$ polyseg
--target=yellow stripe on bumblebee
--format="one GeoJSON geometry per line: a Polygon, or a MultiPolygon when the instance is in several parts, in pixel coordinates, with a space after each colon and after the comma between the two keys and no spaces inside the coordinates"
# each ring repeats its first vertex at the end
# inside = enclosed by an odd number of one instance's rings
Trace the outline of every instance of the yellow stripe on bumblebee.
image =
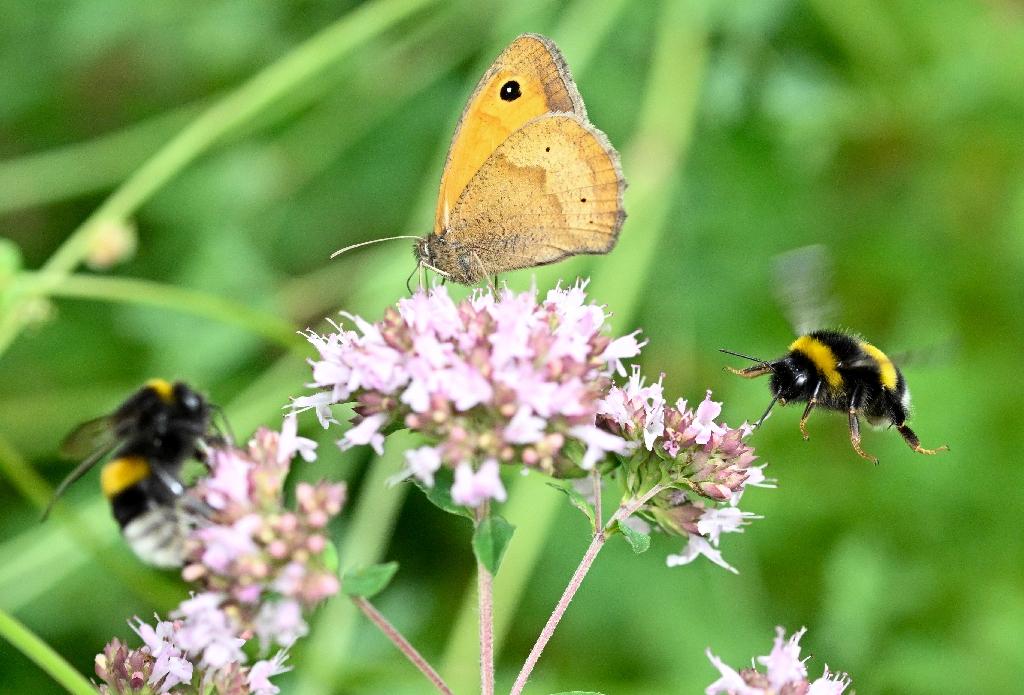
{"type": "Polygon", "coordinates": [[[106,498],[111,499],[130,487],[150,476],[150,467],[145,458],[138,456],[126,456],[112,460],[104,466],[101,472],[101,488],[106,498]]]}
{"type": "Polygon", "coordinates": [[[843,378],[836,368],[837,361],[834,353],[830,347],[821,341],[807,334],[796,339],[789,347],[790,352],[798,352],[810,359],[815,366],[825,378],[830,388],[837,389],[843,385],[843,378]]]}
{"type": "Polygon", "coordinates": [[[164,403],[171,404],[173,401],[173,387],[171,383],[163,379],[156,378],[145,381],[145,387],[152,389],[164,403]]]}
{"type": "Polygon", "coordinates": [[[880,380],[883,386],[891,390],[896,390],[898,378],[896,368],[892,361],[879,349],[873,345],[865,341],[860,341],[860,348],[873,359],[877,362],[880,375],[880,380]]]}

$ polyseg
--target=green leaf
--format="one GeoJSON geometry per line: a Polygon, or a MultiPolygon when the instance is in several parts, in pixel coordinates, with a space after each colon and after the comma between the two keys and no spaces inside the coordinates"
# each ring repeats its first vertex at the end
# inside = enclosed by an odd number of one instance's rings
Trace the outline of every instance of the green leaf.
{"type": "Polygon", "coordinates": [[[640,554],[649,549],[651,543],[651,539],[649,535],[635,530],[619,521],[616,526],[622,534],[624,538],[636,554],[640,554]]]}
{"type": "Polygon", "coordinates": [[[565,691],[561,692],[552,694],[553,695],[603,695],[605,694],[595,691],[565,691]]]}
{"type": "Polygon", "coordinates": [[[325,546],[319,557],[325,568],[333,574],[336,574],[340,566],[340,561],[337,546],[332,542],[328,541],[325,546]]]}
{"type": "Polygon", "coordinates": [[[412,480],[424,493],[429,501],[442,510],[455,515],[464,517],[476,521],[473,512],[468,508],[454,503],[451,496],[451,489],[453,482],[453,472],[443,467],[435,473],[434,487],[428,487],[420,481],[414,478],[412,480]]]}
{"type": "Polygon", "coordinates": [[[594,509],[584,496],[577,491],[571,484],[561,484],[548,482],[548,485],[566,495],[573,506],[583,512],[590,522],[591,529],[596,531],[597,522],[594,509]]]}
{"type": "Polygon", "coordinates": [[[390,583],[398,568],[398,562],[390,562],[366,567],[350,569],[342,576],[342,590],[346,595],[370,598],[379,593],[390,583]]]}
{"type": "Polygon", "coordinates": [[[479,561],[492,575],[496,574],[515,528],[499,515],[490,515],[479,523],[474,532],[472,542],[474,553],[479,561]]]}

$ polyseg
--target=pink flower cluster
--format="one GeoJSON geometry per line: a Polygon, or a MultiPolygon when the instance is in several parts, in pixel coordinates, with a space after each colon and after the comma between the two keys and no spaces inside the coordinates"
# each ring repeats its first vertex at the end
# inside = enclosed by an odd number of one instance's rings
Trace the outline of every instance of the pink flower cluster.
{"type": "Polygon", "coordinates": [[[662,379],[648,384],[635,367],[625,387],[613,386],[599,404],[598,422],[601,427],[632,442],[637,450],[649,452],[649,457],[625,466],[638,468],[633,474],[625,472],[626,485],[635,484],[640,488],[667,473],[669,481],[668,489],[654,497],[640,511],[640,516],[655,523],[664,531],[688,538],[682,553],[667,557],[668,566],[687,564],[702,555],[724,568],[736,572],[722,557],[718,546],[722,533],[741,532],[744,525],[757,516],[740,510],[737,505],[747,486],[774,486],[764,478],[763,467],[751,466],[756,459],[754,450],[743,441],[752,432],[748,424],[734,429],[715,421],[721,415],[722,403],[713,401],[709,390],[695,409],[690,409],[685,400],[679,399],[674,406],[668,406],[663,394],[662,379]],[[656,461],[654,475],[644,475],[645,464],[656,461]]]}
{"type": "Polygon", "coordinates": [[[312,362],[313,386],[325,390],[293,401],[295,410],[315,408],[324,427],[333,422],[330,405],[355,401],[357,418],[338,444],[343,448],[368,444],[382,452],[385,428],[405,426],[426,436],[429,445],[406,452],[406,474],[432,487],[435,473],[444,465],[455,470],[454,502],[474,507],[490,499],[503,500],[506,494],[498,473],[500,463],[521,463],[556,476],[576,468],[566,455],[566,443],[574,438],[586,448],[580,467],[588,469],[607,452],[626,452],[627,442],[594,426],[599,400],[608,388],[613,371],[623,372],[622,361],[640,354],[636,333],[613,339],[605,334],[608,315],[603,307],[586,301],[585,282],[566,289],[556,288],[539,301],[536,290],[525,292],[479,290],[456,304],[443,286],[402,299],[375,324],[345,313],[357,330],[341,328],[329,334],[306,333],[321,358],[312,362]]]}
{"type": "Polygon", "coordinates": [[[299,483],[295,491],[297,509],[285,509],[283,485],[296,450],[309,459],[315,445],[295,435],[296,424],[292,415],[286,419],[281,435],[263,428],[256,433],[246,449],[214,448],[210,455],[211,474],[189,491],[211,510],[210,521],[195,530],[186,544],[188,562],[182,573],[186,580],[198,584],[204,592],[223,598],[222,610],[232,619],[234,635],[255,631],[265,649],[271,642],[288,647],[308,630],[301,614],[339,591],[340,586],[329,550],[327,523],[341,511],[345,495],[345,485],[321,482],[317,484],[299,483]]]}
{"type": "Polygon", "coordinates": [[[250,667],[243,666],[246,658],[241,649],[245,641],[235,637],[220,606],[220,598],[212,594],[201,594],[183,602],[170,621],[157,621],[155,627],[136,618],[133,628],[145,644],[137,649],[129,649],[115,637],[95,659],[95,673],[103,681],[98,690],[104,695],[121,695],[151,693],[195,693],[216,692],[222,695],[276,695],[280,690],[268,679],[287,670],[284,666],[285,652],[281,651],[272,659],[258,661],[250,667]]]}
{"type": "Polygon", "coordinates": [[[157,621],[155,628],[136,618],[133,627],[145,645],[132,651],[115,638],[96,659],[96,673],[104,682],[102,693],[203,693],[271,695],[279,691],[268,679],[283,671],[284,652],[245,668],[246,656],[242,649],[248,638],[258,635],[263,652],[273,643],[287,647],[308,631],[302,613],[340,590],[326,525],[341,511],[345,494],[344,485],[299,483],[295,492],[297,509],[284,508],[284,483],[295,454],[312,461],[316,444],[297,435],[295,418],[287,417],[280,434],[264,429],[258,430],[245,449],[224,446],[209,449],[210,474],[187,489],[182,505],[205,510],[202,519],[186,541],[188,562],[182,576],[201,590],[180,604],[168,621],[157,621]]]}
{"type": "Polygon", "coordinates": [[[767,670],[763,673],[752,667],[737,671],[725,664],[708,649],[707,654],[712,663],[721,672],[721,677],[706,689],[706,695],[840,695],[852,684],[848,674],[831,674],[826,664],[822,676],[812,682],[807,678],[806,658],[801,660],[799,642],[806,631],[805,627],[786,640],[784,628],[778,627],[771,652],[766,656],[760,656],[756,659],[767,670]]]}

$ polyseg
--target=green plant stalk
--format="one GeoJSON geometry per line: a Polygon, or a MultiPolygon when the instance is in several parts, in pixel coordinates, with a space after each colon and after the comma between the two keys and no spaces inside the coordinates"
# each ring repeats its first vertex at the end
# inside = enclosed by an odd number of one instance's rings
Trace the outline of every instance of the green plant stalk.
{"type": "MultiPolygon", "coordinates": [[[[370,461],[370,473],[363,485],[359,501],[352,514],[352,526],[346,530],[341,552],[345,561],[354,564],[373,564],[381,560],[409,485],[386,486],[387,477],[398,470],[403,460],[401,450],[410,448],[395,439],[404,433],[394,433],[387,442],[384,457],[370,461]]],[[[332,692],[352,665],[340,656],[350,653],[358,624],[356,612],[342,602],[328,602],[314,620],[306,649],[306,661],[298,676],[296,691],[308,695],[325,695],[332,692]]],[[[350,263],[349,281],[358,289],[350,298],[348,310],[357,313],[381,305],[380,296],[393,296],[396,278],[400,282],[409,272],[411,258],[403,254],[397,255],[390,249],[376,249],[371,247],[355,261],[343,258],[341,263],[350,263]]],[[[438,181],[426,178],[409,217],[408,226],[413,229],[431,218],[436,200],[438,181]]],[[[529,24],[523,16],[525,4],[500,5],[504,13],[492,21],[494,37],[503,36],[529,24]]],[[[456,693],[471,688],[478,674],[474,666],[477,655],[477,625],[474,617],[470,625],[469,648],[466,652],[470,669],[470,686],[464,687],[448,682],[456,693]]],[[[442,135],[435,160],[442,163],[448,146],[448,139],[442,135]]],[[[475,617],[476,604],[475,591],[467,591],[466,598],[475,617]]],[[[472,11],[482,11],[480,3],[466,5],[472,11]]],[[[454,125],[457,112],[450,119],[454,125]]],[[[487,67],[480,65],[480,74],[487,67]]]]}
{"type": "MultiPolygon", "coordinates": [[[[677,182],[675,173],[682,168],[692,136],[698,98],[705,71],[707,32],[703,2],[665,2],[662,22],[637,131],[623,150],[624,166],[630,186],[626,193],[630,218],[614,254],[617,268],[628,268],[636,278],[643,278],[655,264],[661,236],[667,231],[668,216],[676,197],[671,193],[677,182]]],[[[561,496],[553,494],[531,476],[515,480],[509,487],[509,500],[504,513],[517,524],[516,538],[509,548],[500,573],[495,577],[495,648],[498,654],[525,587],[539,560],[554,523],[564,503],[561,496]]],[[[644,284],[640,282],[617,283],[617,271],[597,262],[587,292],[599,301],[615,296],[611,324],[615,333],[632,330],[644,284]]],[[[441,669],[457,693],[468,687],[465,665],[475,647],[475,605],[470,599],[465,600],[448,645],[441,669]]],[[[557,266],[537,275],[554,276],[560,271],[557,266]]]]}
{"type": "Polygon", "coordinates": [[[608,522],[594,532],[591,542],[550,617],[540,634],[518,676],[511,691],[511,695],[520,695],[524,688],[545,647],[552,637],[557,626],[590,569],[598,554],[608,539],[616,530],[617,523],[628,519],[653,497],[664,489],[665,485],[655,484],[642,496],[622,502],[608,522]]]}
{"type": "Polygon", "coordinates": [[[10,614],[0,608],[0,635],[69,692],[75,695],[96,695],[96,691],[90,682],[79,673],[45,642],[10,614]]]}
{"type": "MultiPolygon", "coordinates": [[[[44,272],[62,275],[70,273],[86,256],[94,236],[108,222],[123,222],[166,183],[227,134],[248,122],[285,95],[315,76],[322,70],[390,27],[437,0],[377,0],[360,6],[299,46],[212,105],[148,160],[75,230],[42,267],[44,272]]],[[[0,355],[9,346],[23,326],[26,318],[13,306],[0,319],[0,355]]]]}
{"type": "Polygon", "coordinates": [[[205,292],[147,280],[82,274],[67,275],[27,272],[19,276],[18,287],[22,296],[45,296],[95,300],[157,307],[200,316],[249,331],[290,350],[299,349],[307,344],[297,335],[295,327],[274,315],[252,309],[246,304],[205,292]]]}
{"type": "Polygon", "coordinates": [[[436,671],[394,626],[365,598],[353,595],[350,600],[396,647],[433,684],[436,689],[444,695],[452,695],[452,691],[436,671]]]}
{"type": "MultiPolygon", "coordinates": [[[[502,570],[495,578],[495,596],[493,637],[495,654],[500,654],[501,648],[528,580],[540,558],[548,532],[561,508],[561,501],[549,495],[539,475],[512,480],[509,487],[509,501],[505,506],[504,515],[517,521],[516,541],[510,545],[502,564],[502,570]]],[[[605,0],[599,3],[584,1],[576,2],[566,8],[558,26],[552,34],[571,61],[571,67],[576,75],[584,73],[598,51],[601,43],[612,30],[627,4],[624,0],[605,0]]],[[[456,692],[469,691],[476,675],[471,665],[479,647],[477,630],[478,610],[474,596],[467,592],[446,646],[441,669],[456,692]]],[[[566,266],[560,264],[553,268],[540,268],[536,274],[538,287],[552,286],[566,266]]]]}
{"type": "MultiPolygon", "coordinates": [[[[345,529],[343,542],[340,547],[341,567],[340,576],[350,567],[365,566],[378,563],[384,555],[397,518],[398,511],[411,485],[406,484],[389,487],[386,480],[400,469],[404,461],[404,450],[417,445],[418,438],[402,430],[393,434],[388,439],[383,456],[371,460],[351,517],[352,523],[345,529]]],[[[358,623],[358,612],[349,601],[335,600],[327,602],[314,619],[310,637],[305,647],[306,658],[299,672],[295,690],[306,695],[316,695],[335,692],[339,673],[350,651],[358,623]]]]}
{"type": "MultiPolygon", "coordinates": [[[[494,610],[493,576],[478,557],[476,564],[477,586],[479,665],[480,669],[480,690],[483,695],[495,695],[494,610]]],[[[476,529],[489,520],[490,505],[485,503],[476,509],[476,529]]]]}

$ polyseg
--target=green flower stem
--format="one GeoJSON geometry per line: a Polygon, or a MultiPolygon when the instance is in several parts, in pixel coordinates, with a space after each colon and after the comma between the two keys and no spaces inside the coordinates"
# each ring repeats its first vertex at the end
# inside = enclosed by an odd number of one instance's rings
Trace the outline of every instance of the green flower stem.
{"type": "Polygon", "coordinates": [[[479,611],[479,637],[481,688],[482,695],[494,695],[495,687],[494,648],[494,615],[493,578],[491,574],[482,563],[477,561],[477,591],[479,611]]]}
{"type": "MultiPolygon", "coordinates": [[[[482,695],[494,695],[495,687],[494,642],[494,607],[493,576],[478,558],[477,563],[477,587],[479,652],[481,691],[482,695]]],[[[477,510],[476,519],[477,526],[486,521],[489,514],[489,507],[486,503],[477,510]]]]}
{"type": "Polygon", "coordinates": [[[643,496],[625,501],[621,504],[605,526],[595,532],[591,542],[550,617],[541,632],[513,685],[510,695],[520,695],[524,688],[546,645],[553,635],[556,628],[601,549],[615,529],[617,523],[630,517],[653,497],[665,489],[666,485],[658,484],[649,489],[643,496]]]}
{"type": "MultiPolygon", "coordinates": [[[[339,576],[350,567],[371,565],[380,562],[386,550],[402,503],[411,485],[387,486],[388,478],[398,472],[404,461],[404,451],[418,445],[419,439],[403,430],[389,436],[383,456],[371,459],[351,516],[351,524],[345,529],[340,551],[342,566],[339,576]]],[[[358,621],[358,614],[351,603],[336,600],[327,602],[315,618],[305,649],[306,658],[299,672],[295,691],[307,695],[318,695],[336,692],[339,672],[349,660],[358,621]]]]}
{"type": "Polygon", "coordinates": [[[19,621],[0,608],[0,636],[34,662],[46,673],[69,692],[75,695],[96,695],[96,690],[88,680],[78,672],[47,644],[19,621]]]}
{"type": "MultiPolygon", "coordinates": [[[[509,485],[509,501],[505,506],[503,514],[516,523],[516,542],[510,544],[502,563],[502,571],[494,580],[495,609],[494,640],[495,652],[499,653],[529,579],[541,556],[552,525],[562,507],[561,496],[551,495],[539,475],[514,479],[509,485]]],[[[580,0],[567,6],[562,13],[559,23],[550,34],[568,58],[575,76],[584,74],[600,50],[602,41],[614,30],[621,14],[630,5],[624,0],[580,0]]],[[[469,592],[465,598],[445,650],[442,668],[453,688],[459,692],[469,690],[476,673],[470,667],[478,647],[477,607],[475,597],[469,592]]],[[[554,266],[537,268],[532,275],[524,272],[507,278],[511,287],[519,281],[528,285],[535,277],[538,287],[551,287],[562,277],[572,277],[578,268],[584,276],[590,261],[589,257],[578,257],[554,266]]],[[[628,317],[628,311],[616,306],[615,313],[628,317]]]]}
{"type": "Polygon", "coordinates": [[[81,274],[71,275],[39,272],[21,274],[17,287],[21,296],[45,296],[95,300],[152,306],[200,316],[238,327],[263,337],[287,349],[300,349],[307,343],[297,335],[295,327],[271,314],[254,310],[245,304],[204,292],[146,280],[81,274]]]}
{"type": "MultiPolygon", "coordinates": [[[[653,272],[663,237],[668,230],[672,207],[676,204],[678,180],[691,141],[707,56],[707,6],[704,0],[690,0],[686,2],[666,1],[659,23],[659,32],[637,130],[623,151],[624,167],[630,186],[626,192],[629,218],[614,254],[615,264],[581,257],[536,271],[537,283],[540,287],[552,286],[558,277],[569,277],[593,267],[588,294],[598,299],[614,297],[612,325],[615,332],[632,331],[644,286],[639,280],[653,272]],[[629,268],[629,281],[623,282],[621,268],[629,268]]],[[[540,558],[546,540],[554,536],[550,529],[564,503],[560,495],[550,494],[539,482],[540,476],[529,476],[512,481],[504,514],[517,525],[516,542],[511,544],[502,565],[502,572],[495,578],[496,650],[500,649],[525,587],[540,558]]],[[[456,692],[467,688],[463,664],[471,662],[476,645],[475,601],[467,597],[447,648],[442,670],[456,692]]],[[[575,37],[575,31],[567,26],[564,32],[553,32],[564,47],[582,39],[562,40],[563,34],[575,37]]],[[[600,27],[583,24],[598,43],[603,36],[600,27]]],[[[574,51],[570,56],[578,72],[583,70],[574,51]]],[[[590,15],[605,14],[584,2],[590,15]]],[[[609,14],[613,19],[617,12],[613,6],[609,14]]]]}
{"type": "MultiPolygon", "coordinates": [[[[44,265],[43,271],[60,275],[70,273],[86,255],[96,233],[108,222],[123,222],[157,191],[188,165],[226,135],[249,122],[281,98],[316,76],[326,67],[358,48],[388,28],[428,6],[437,0],[378,0],[360,6],[299,46],[212,105],[148,160],[81,224],[44,265]]],[[[0,317],[0,355],[10,344],[24,325],[25,317],[21,311],[11,310],[0,317]]]]}
{"type": "Polygon", "coordinates": [[[386,636],[431,682],[443,695],[452,695],[452,691],[440,676],[401,633],[366,599],[362,597],[352,596],[351,601],[386,636]]]}

